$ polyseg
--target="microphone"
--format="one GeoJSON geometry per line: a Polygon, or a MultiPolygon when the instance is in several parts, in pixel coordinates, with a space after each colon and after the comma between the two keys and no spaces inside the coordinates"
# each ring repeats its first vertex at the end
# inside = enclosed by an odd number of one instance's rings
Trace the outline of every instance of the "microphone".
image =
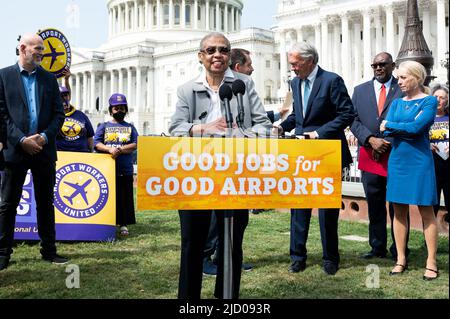
{"type": "Polygon", "coordinates": [[[232,116],[230,105],[230,100],[232,99],[233,95],[231,88],[227,85],[222,85],[219,90],[219,95],[220,99],[224,102],[225,108],[225,114],[227,125],[228,128],[232,128],[233,119],[232,116]]]}
{"type": "Polygon", "coordinates": [[[236,119],[236,121],[239,126],[243,126],[242,125],[244,121],[244,116],[243,97],[244,93],[245,95],[246,88],[245,84],[242,80],[238,79],[232,83],[232,89],[233,93],[237,98],[238,111],[238,115],[236,119]]]}

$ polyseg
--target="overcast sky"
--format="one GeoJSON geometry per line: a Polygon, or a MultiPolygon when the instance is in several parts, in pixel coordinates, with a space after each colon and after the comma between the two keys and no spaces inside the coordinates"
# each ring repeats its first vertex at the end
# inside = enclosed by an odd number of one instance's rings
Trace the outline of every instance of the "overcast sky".
{"type": "MultiPolygon", "coordinates": [[[[8,1],[2,0],[0,14],[0,29],[3,35],[0,50],[0,68],[16,63],[15,49],[17,42],[18,35],[28,32],[36,32],[40,29],[55,28],[64,33],[72,47],[96,48],[107,41],[108,25],[108,20],[105,0],[22,0],[8,1]],[[79,22],[69,19],[70,8],[74,5],[79,8],[79,22]],[[79,28],[74,27],[77,23],[79,28]]],[[[258,27],[268,29],[276,23],[273,17],[276,13],[278,0],[244,0],[244,10],[242,20],[242,27],[258,27]]]]}

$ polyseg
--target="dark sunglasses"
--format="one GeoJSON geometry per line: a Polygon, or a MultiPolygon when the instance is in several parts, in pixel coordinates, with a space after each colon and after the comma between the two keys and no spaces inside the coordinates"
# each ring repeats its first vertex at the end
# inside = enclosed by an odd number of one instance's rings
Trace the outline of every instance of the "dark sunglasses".
{"type": "Polygon", "coordinates": [[[230,49],[227,47],[208,47],[199,51],[207,54],[210,55],[212,55],[218,51],[221,54],[228,54],[230,53],[230,49]]]}
{"type": "Polygon", "coordinates": [[[377,69],[378,67],[383,68],[385,67],[390,63],[384,62],[380,63],[377,63],[371,64],[371,66],[373,69],[377,69]]]}

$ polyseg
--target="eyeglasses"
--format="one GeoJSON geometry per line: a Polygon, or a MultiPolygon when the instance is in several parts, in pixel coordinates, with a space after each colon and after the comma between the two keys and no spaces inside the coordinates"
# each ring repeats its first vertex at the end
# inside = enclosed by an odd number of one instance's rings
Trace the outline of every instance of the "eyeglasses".
{"type": "Polygon", "coordinates": [[[385,62],[380,62],[382,63],[377,63],[371,64],[371,66],[373,69],[377,69],[378,67],[382,68],[386,67],[389,63],[385,62]]]}
{"type": "Polygon", "coordinates": [[[218,51],[221,54],[228,54],[230,53],[230,49],[227,47],[208,47],[205,49],[199,51],[207,54],[210,55],[212,55],[218,51]]]}

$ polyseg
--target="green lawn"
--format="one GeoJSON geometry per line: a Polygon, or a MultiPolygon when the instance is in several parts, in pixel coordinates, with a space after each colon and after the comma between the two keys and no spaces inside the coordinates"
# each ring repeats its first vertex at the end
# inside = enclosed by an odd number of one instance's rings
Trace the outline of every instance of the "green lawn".
{"type": "MultiPolygon", "coordinates": [[[[322,251],[317,219],[313,217],[308,242],[308,267],[303,273],[291,274],[286,270],[289,266],[289,214],[271,211],[255,215],[250,214],[250,221],[245,235],[244,248],[244,261],[255,264],[255,269],[242,275],[241,298],[299,298],[326,299],[335,298],[368,299],[372,298],[383,299],[410,298],[449,299],[448,263],[449,259],[448,237],[439,237],[438,262],[441,274],[437,280],[426,282],[422,280],[426,258],[426,252],[422,232],[412,231],[410,242],[410,269],[402,275],[392,277],[388,275],[393,263],[390,259],[376,259],[367,261],[357,257],[368,250],[368,243],[340,239],[341,268],[335,276],[326,276],[320,268],[322,251]],[[366,283],[375,273],[365,271],[368,264],[379,273],[379,288],[368,288],[366,283]]],[[[138,224],[130,227],[131,236],[124,240],[120,239],[111,243],[58,243],[59,252],[71,258],[71,264],[78,265],[80,272],[80,289],[70,289],[66,288],[66,267],[49,264],[40,260],[38,243],[20,243],[15,247],[11,265],[7,270],[0,272],[0,299],[13,298],[99,298],[116,299],[139,298],[176,298],[178,281],[180,245],[178,213],[174,212],[137,212],[138,224]]],[[[354,235],[368,237],[367,224],[339,221],[339,236],[354,235]]],[[[202,298],[213,298],[214,277],[204,277],[202,298]]]]}

